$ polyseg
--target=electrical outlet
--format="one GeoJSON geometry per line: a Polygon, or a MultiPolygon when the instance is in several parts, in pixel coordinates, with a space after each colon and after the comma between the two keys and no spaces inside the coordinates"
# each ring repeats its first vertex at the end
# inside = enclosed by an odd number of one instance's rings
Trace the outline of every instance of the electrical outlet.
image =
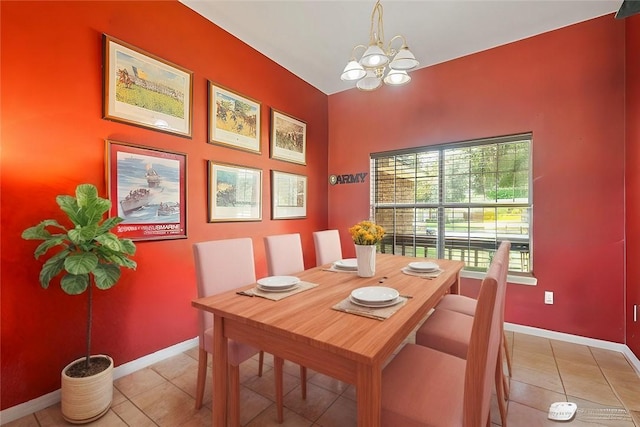
{"type": "Polygon", "coordinates": [[[544,302],[546,304],[553,304],[554,302],[554,295],[552,291],[545,291],[544,302]]]}

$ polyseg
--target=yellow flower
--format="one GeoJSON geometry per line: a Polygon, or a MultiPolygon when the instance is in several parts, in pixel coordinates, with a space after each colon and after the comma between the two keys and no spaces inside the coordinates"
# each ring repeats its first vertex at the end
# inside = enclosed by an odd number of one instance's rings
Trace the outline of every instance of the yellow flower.
{"type": "Polygon", "coordinates": [[[381,241],[384,236],[385,232],[384,228],[370,221],[362,221],[349,228],[349,231],[355,244],[360,245],[374,245],[380,241],[381,241]]]}

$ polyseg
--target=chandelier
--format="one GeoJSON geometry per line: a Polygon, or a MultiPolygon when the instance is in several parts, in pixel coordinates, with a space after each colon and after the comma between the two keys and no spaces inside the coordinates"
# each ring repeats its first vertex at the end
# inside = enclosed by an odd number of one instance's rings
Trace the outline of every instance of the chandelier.
{"type": "Polygon", "coordinates": [[[408,47],[405,38],[401,35],[395,35],[385,47],[383,23],[383,8],[379,0],[377,0],[371,15],[371,22],[368,47],[361,44],[354,47],[349,61],[342,73],[341,80],[346,81],[357,81],[356,86],[359,90],[371,91],[380,87],[383,83],[397,86],[409,83],[411,79],[407,72],[417,67],[419,63],[408,47]],[[392,47],[392,43],[397,40],[401,40],[402,44],[397,51],[392,47]],[[363,50],[362,56],[356,61],[356,53],[359,49],[363,50]]]}

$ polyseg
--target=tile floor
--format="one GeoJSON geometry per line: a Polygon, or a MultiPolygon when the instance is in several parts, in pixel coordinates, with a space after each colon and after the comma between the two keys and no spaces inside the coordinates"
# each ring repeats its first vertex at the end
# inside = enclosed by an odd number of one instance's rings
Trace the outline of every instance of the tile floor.
{"type": "MultiPolygon", "coordinates": [[[[508,425],[512,427],[549,426],[564,424],[575,426],[589,426],[640,427],[640,378],[621,353],[517,333],[507,332],[508,341],[512,351],[513,376],[510,381],[511,393],[508,405],[508,425]],[[567,424],[547,420],[547,411],[552,402],[566,400],[576,402],[579,408],[576,418],[567,424]]],[[[102,418],[89,425],[104,427],[130,426],[135,427],[158,426],[211,426],[211,409],[210,404],[197,411],[193,408],[197,366],[197,349],[192,349],[115,381],[112,409],[102,418]]],[[[284,427],[301,426],[347,427],[356,425],[355,393],[354,387],[312,371],[308,373],[308,395],[306,401],[301,400],[297,365],[286,363],[285,368],[284,427]]],[[[272,359],[265,354],[265,369],[262,377],[257,377],[257,357],[246,362],[241,367],[241,422],[244,427],[276,426],[272,359]]],[[[61,418],[59,404],[7,424],[7,427],[41,427],[69,425],[61,418]]],[[[492,426],[501,425],[495,397],[492,406],[492,426]]],[[[211,401],[211,369],[204,400],[211,401]]]]}

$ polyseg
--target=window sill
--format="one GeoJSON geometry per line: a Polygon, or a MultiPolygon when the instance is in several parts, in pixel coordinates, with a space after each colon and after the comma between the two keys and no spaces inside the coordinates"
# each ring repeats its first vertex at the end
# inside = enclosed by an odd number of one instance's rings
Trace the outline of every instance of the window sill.
{"type": "MultiPolygon", "coordinates": [[[[507,282],[511,284],[517,284],[531,286],[537,286],[537,278],[530,276],[512,275],[508,275],[507,282]]],[[[467,278],[483,280],[487,273],[474,271],[462,270],[460,274],[461,278],[467,278]]]]}

